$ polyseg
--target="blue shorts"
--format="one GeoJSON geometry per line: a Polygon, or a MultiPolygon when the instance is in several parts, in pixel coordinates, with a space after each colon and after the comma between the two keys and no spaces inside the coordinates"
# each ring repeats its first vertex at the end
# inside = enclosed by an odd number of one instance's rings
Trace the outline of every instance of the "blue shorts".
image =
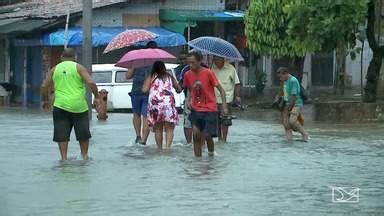
{"type": "Polygon", "coordinates": [[[196,127],[203,133],[208,137],[217,137],[217,119],[218,115],[217,112],[200,112],[194,111],[192,110],[189,116],[189,120],[191,121],[192,125],[196,127]]]}
{"type": "Polygon", "coordinates": [[[132,106],[132,112],[144,117],[147,117],[148,99],[148,95],[144,95],[142,94],[138,95],[134,95],[130,94],[132,106]]]}

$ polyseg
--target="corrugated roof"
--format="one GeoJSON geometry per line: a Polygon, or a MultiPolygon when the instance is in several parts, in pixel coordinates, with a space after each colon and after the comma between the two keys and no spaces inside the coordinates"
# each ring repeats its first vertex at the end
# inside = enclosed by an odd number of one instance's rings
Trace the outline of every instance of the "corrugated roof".
{"type": "MultiPolygon", "coordinates": [[[[0,7],[0,20],[18,18],[45,18],[43,19],[60,17],[66,15],[68,6],[67,2],[59,1],[55,4],[39,3],[36,2],[32,3],[21,3],[8,6],[0,7]]],[[[126,0],[106,0],[102,1],[98,0],[93,0],[93,8],[97,8],[115,4],[119,3],[126,2],[126,0]]],[[[82,4],[79,0],[70,4],[70,13],[77,13],[82,11],[82,4]]]]}

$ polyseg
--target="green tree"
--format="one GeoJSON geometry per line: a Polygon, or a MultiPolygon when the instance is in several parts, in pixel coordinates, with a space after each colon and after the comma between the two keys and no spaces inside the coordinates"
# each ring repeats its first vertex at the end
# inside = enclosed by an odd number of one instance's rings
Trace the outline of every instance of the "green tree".
{"type": "Polygon", "coordinates": [[[304,59],[305,54],[310,50],[305,46],[295,44],[293,39],[288,33],[288,28],[289,20],[287,19],[288,15],[284,10],[284,7],[291,3],[294,0],[251,0],[245,14],[244,23],[245,21],[245,33],[247,37],[247,42],[250,49],[260,55],[268,55],[274,57],[292,57],[293,59],[291,67],[301,76],[304,59]]]}
{"type": "Polygon", "coordinates": [[[339,87],[342,94],[344,90],[345,60],[346,55],[349,54],[354,58],[356,50],[356,39],[360,32],[359,27],[365,23],[367,11],[367,0],[324,0],[320,1],[316,0],[296,0],[285,6],[284,10],[288,15],[289,22],[288,25],[288,34],[296,39],[293,42],[294,46],[304,46],[313,51],[328,52],[336,50],[336,65],[335,90],[339,87]]]}
{"type": "Polygon", "coordinates": [[[339,75],[337,76],[340,80],[344,80],[344,69],[343,69],[345,57],[356,45],[356,36],[359,31],[359,25],[364,22],[367,9],[367,0],[280,0],[251,0],[250,4],[245,16],[245,31],[248,39],[249,47],[254,51],[259,54],[275,56],[286,56],[297,57],[303,56],[308,52],[326,52],[336,49],[339,75]]]}

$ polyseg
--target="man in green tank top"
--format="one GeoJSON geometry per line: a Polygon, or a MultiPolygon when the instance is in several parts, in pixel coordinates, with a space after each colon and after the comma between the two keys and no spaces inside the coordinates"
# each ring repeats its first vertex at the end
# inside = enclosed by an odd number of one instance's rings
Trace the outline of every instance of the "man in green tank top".
{"type": "Polygon", "coordinates": [[[81,154],[83,159],[88,159],[88,153],[89,139],[91,136],[89,128],[89,119],[88,112],[89,108],[86,99],[86,86],[91,90],[95,98],[94,102],[97,106],[99,103],[99,98],[97,86],[84,66],[75,62],[76,56],[75,51],[70,48],[66,48],[63,52],[61,58],[62,61],[50,70],[41,87],[41,96],[43,101],[42,105],[44,110],[48,110],[51,105],[48,99],[49,93],[53,92],[53,112],[54,132],[53,141],[58,143],[62,161],[63,160],[67,160],[67,149],[71,131],[73,126],[75,131],[76,137],[80,144],[81,154]]]}

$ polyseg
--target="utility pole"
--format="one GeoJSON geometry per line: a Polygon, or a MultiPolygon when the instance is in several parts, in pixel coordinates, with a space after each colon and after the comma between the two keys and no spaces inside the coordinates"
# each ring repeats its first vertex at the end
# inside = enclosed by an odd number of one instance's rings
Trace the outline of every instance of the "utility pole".
{"type": "MultiPolygon", "coordinates": [[[[92,0],[83,0],[83,17],[82,25],[83,35],[82,56],[82,63],[91,75],[92,71],[92,6],[92,0]]],[[[91,108],[92,106],[92,94],[88,89],[87,92],[87,98],[88,106],[91,108]]],[[[92,110],[93,109],[89,109],[89,118],[91,121],[92,117],[92,110]]]]}

